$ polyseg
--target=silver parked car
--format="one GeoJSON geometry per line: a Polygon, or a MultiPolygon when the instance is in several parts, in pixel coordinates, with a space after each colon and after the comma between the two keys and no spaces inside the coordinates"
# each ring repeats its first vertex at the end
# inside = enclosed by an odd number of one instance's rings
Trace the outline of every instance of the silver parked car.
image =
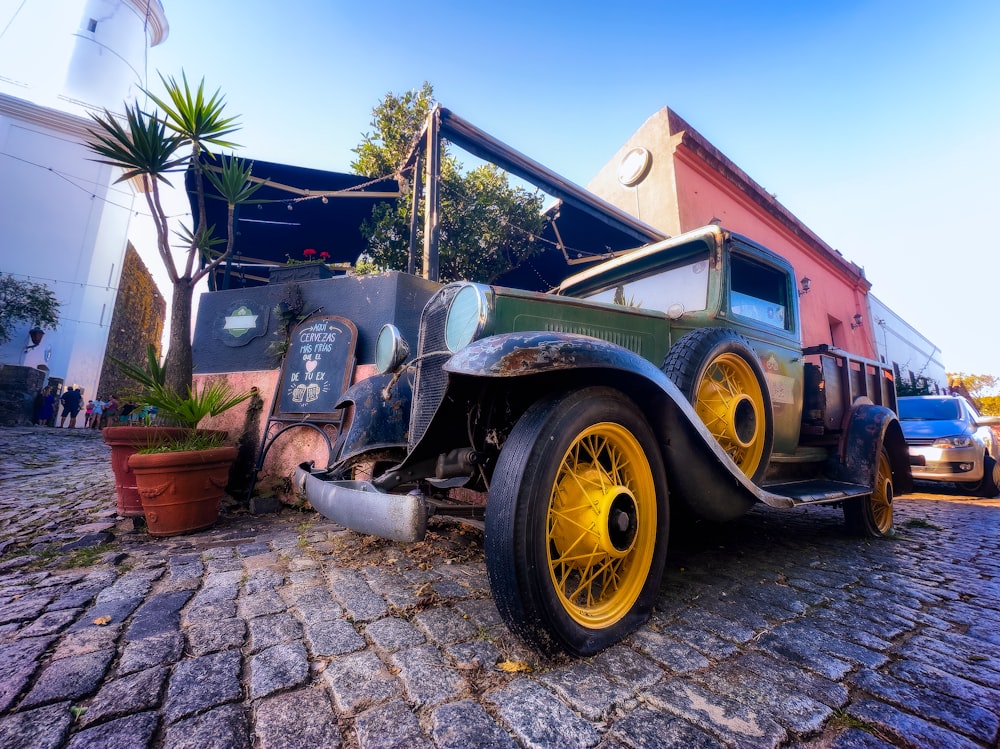
{"type": "Polygon", "coordinates": [[[963,396],[911,396],[898,398],[898,409],[902,430],[908,446],[913,479],[954,482],[976,496],[993,497],[1000,493],[1000,444],[996,433],[991,427],[1000,427],[1000,417],[981,415],[963,396]]]}

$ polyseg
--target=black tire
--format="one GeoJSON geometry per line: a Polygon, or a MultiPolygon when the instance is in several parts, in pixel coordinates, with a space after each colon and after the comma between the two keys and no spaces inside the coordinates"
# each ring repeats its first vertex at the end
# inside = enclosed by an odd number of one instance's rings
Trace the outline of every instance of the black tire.
{"type": "Polygon", "coordinates": [[[984,458],[984,471],[982,479],[976,482],[963,482],[959,484],[963,489],[978,497],[987,498],[995,497],[1000,491],[1000,464],[987,454],[984,458]]]}
{"type": "Polygon", "coordinates": [[[491,482],[486,510],[485,553],[489,580],[497,608],[510,629],[529,644],[548,654],[564,652],[579,656],[589,656],[621,640],[646,620],[658,596],[668,542],[669,522],[666,478],[658,442],[636,404],[615,389],[595,387],[547,397],[533,404],[518,421],[502,448],[491,482]]]}
{"type": "Polygon", "coordinates": [[[843,507],[845,522],[848,532],[855,536],[867,538],[883,538],[892,536],[894,532],[893,519],[893,501],[894,497],[891,466],[887,452],[883,449],[880,453],[872,494],[866,496],[845,501],[843,507]]]}
{"type": "Polygon", "coordinates": [[[763,369],[748,340],[734,331],[726,328],[701,328],[684,335],[669,349],[661,369],[679,388],[724,450],[754,483],[761,483],[767,469],[773,445],[773,417],[772,404],[763,369]]]}

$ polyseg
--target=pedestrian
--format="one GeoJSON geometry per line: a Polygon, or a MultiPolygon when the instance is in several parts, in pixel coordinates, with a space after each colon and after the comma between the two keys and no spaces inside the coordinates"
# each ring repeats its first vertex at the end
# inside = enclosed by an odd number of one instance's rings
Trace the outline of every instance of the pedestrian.
{"type": "Polygon", "coordinates": [[[32,425],[40,425],[42,410],[44,406],[44,400],[46,392],[46,388],[39,388],[33,401],[32,418],[32,425]]]}
{"type": "Polygon", "coordinates": [[[94,401],[92,400],[88,400],[85,409],[85,428],[89,428],[92,426],[94,405],[94,401]]]}
{"type": "Polygon", "coordinates": [[[94,401],[93,410],[93,415],[91,427],[95,429],[100,429],[103,416],[104,401],[102,401],[99,395],[94,401]]]}
{"type": "Polygon", "coordinates": [[[104,426],[114,426],[118,416],[118,412],[119,404],[116,395],[112,394],[108,401],[105,404],[103,408],[104,418],[104,426]]]}
{"type": "Polygon", "coordinates": [[[63,407],[60,423],[60,427],[64,427],[68,417],[69,419],[69,428],[75,428],[77,418],[82,406],[82,392],[75,383],[66,391],[62,395],[60,399],[63,407]]]}
{"type": "Polygon", "coordinates": [[[54,420],[56,412],[56,399],[55,390],[52,386],[48,386],[44,389],[43,404],[39,418],[39,423],[49,427],[54,426],[54,420]]]}

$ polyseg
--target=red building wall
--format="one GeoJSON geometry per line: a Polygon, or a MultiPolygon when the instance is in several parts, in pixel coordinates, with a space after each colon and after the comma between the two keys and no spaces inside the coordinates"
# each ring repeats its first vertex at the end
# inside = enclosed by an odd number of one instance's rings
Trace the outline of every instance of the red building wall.
{"type": "Polygon", "coordinates": [[[799,297],[804,345],[829,344],[861,356],[877,357],[868,311],[867,297],[870,286],[861,268],[824,243],[776,200],[671,110],[665,108],[656,113],[630,138],[587,187],[595,194],[672,236],[717,221],[725,228],[750,237],[790,260],[800,281],[805,276],[811,280],[810,292],[799,297]],[[619,166],[624,156],[637,147],[647,150],[651,161],[647,174],[639,183],[626,187],[620,180],[619,166]],[[851,328],[855,314],[862,314],[862,326],[851,328]]]}

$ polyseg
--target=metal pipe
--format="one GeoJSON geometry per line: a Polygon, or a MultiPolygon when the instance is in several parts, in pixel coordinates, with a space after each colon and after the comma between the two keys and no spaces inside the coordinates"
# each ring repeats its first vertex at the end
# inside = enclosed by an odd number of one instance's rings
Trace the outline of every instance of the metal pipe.
{"type": "Polygon", "coordinates": [[[416,264],[417,248],[416,250],[419,209],[422,193],[422,177],[421,170],[423,166],[423,160],[418,152],[414,162],[414,166],[412,182],[413,186],[412,206],[409,231],[408,260],[407,272],[411,275],[416,275],[416,264]]]}
{"type": "Polygon", "coordinates": [[[428,115],[426,142],[427,159],[424,243],[423,276],[432,281],[439,281],[439,249],[440,173],[441,147],[439,135],[440,125],[440,105],[436,105],[428,115]]]}

